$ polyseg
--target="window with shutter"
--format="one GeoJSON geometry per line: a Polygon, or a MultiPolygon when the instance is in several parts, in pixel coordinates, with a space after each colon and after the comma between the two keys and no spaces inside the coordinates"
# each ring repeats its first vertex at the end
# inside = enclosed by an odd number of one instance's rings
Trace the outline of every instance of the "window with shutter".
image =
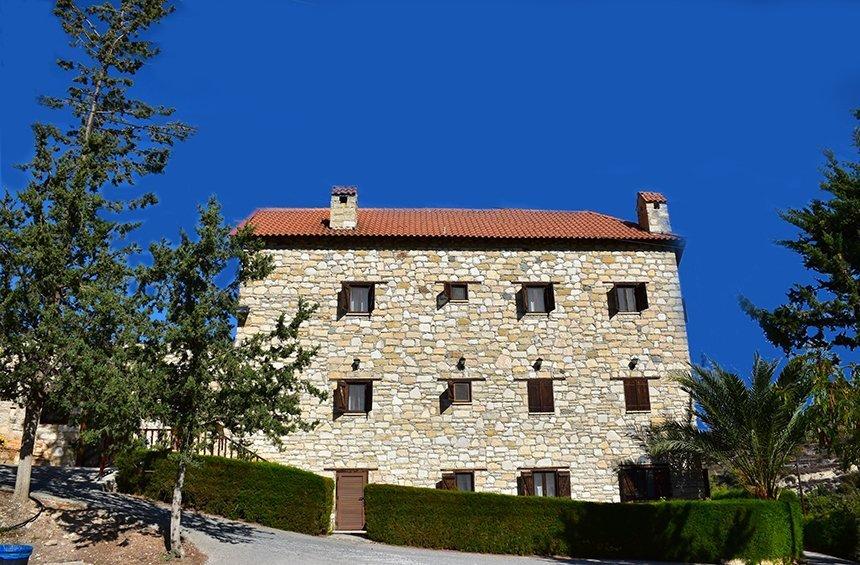
{"type": "Polygon", "coordinates": [[[534,495],[537,496],[552,497],[556,496],[556,472],[533,472],[534,486],[534,495]]]}
{"type": "Polygon", "coordinates": [[[365,412],[367,387],[365,383],[350,383],[349,386],[347,412],[365,412]]]}
{"type": "Polygon", "coordinates": [[[472,399],[471,385],[471,381],[449,381],[449,386],[448,390],[449,398],[452,403],[471,403],[472,399]]]}
{"type": "Polygon", "coordinates": [[[619,468],[619,489],[622,502],[630,502],[650,500],[668,499],[672,497],[671,474],[669,466],[664,464],[656,464],[652,465],[627,465],[619,468]]]}
{"type": "Polygon", "coordinates": [[[342,288],[342,294],[338,297],[339,301],[339,313],[368,315],[373,311],[375,303],[375,285],[371,283],[345,283],[342,288]]]}
{"type": "Polygon", "coordinates": [[[366,413],[371,411],[372,407],[372,382],[362,381],[340,381],[334,394],[334,405],[335,413],[339,414],[350,413],[366,413]]]}
{"type": "Polygon", "coordinates": [[[529,412],[540,413],[545,413],[554,412],[553,380],[546,378],[535,378],[527,381],[527,388],[529,412]]]}
{"type": "Polygon", "coordinates": [[[640,377],[624,378],[625,407],[627,412],[635,412],[650,411],[650,398],[648,380],[640,377]]]}
{"type": "Polygon", "coordinates": [[[455,475],[456,486],[456,490],[463,491],[474,491],[474,474],[471,472],[456,472],[455,475]]]}
{"type": "Polygon", "coordinates": [[[468,302],[468,285],[465,283],[446,283],[446,293],[450,302],[468,302]]]}
{"type": "Polygon", "coordinates": [[[553,284],[541,283],[530,283],[523,285],[519,293],[521,304],[518,303],[518,312],[521,307],[522,313],[549,313],[555,309],[555,304],[553,288],[553,284]]]}
{"type": "Polygon", "coordinates": [[[620,312],[640,312],[648,308],[646,285],[645,283],[615,283],[609,293],[609,313],[611,317],[620,312]]]}

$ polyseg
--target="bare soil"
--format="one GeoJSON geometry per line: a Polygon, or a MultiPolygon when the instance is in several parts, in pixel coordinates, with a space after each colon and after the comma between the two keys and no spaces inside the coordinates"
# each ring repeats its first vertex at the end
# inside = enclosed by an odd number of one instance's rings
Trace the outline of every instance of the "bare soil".
{"type": "MultiPolygon", "coordinates": [[[[85,504],[74,503],[38,494],[36,502],[31,501],[22,511],[12,504],[11,492],[0,490],[0,543],[27,544],[35,547],[29,563],[38,564],[47,563],[80,562],[96,565],[117,563],[141,565],[146,564],[163,564],[172,558],[166,551],[165,534],[158,525],[148,525],[138,521],[131,521],[121,516],[114,516],[105,510],[88,508],[85,504]],[[24,522],[23,526],[7,531],[1,529],[24,522]]],[[[186,556],[176,564],[201,565],[206,562],[206,557],[186,539],[183,544],[186,556]]]]}

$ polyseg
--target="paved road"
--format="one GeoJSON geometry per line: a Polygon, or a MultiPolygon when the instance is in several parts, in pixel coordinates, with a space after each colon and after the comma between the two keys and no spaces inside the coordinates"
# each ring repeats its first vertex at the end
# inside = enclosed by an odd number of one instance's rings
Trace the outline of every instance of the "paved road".
{"type": "MultiPolygon", "coordinates": [[[[209,564],[251,564],[255,565],[288,564],[329,565],[337,564],[428,565],[526,565],[556,563],[585,564],[608,563],[606,561],[484,555],[393,546],[375,543],[359,537],[336,535],[325,537],[310,536],[227,520],[186,511],[183,515],[184,533],[198,548],[209,556],[209,564]]],[[[163,535],[168,531],[169,512],[166,506],[119,494],[104,492],[95,479],[96,473],[91,469],[44,467],[33,469],[33,491],[57,497],[82,501],[94,508],[100,508],[121,516],[128,523],[139,521],[157,525],[163,535]]],[[[0,487],[10,488],[14,485],[15,467],[0,465],[0,487]]],[[[843,565],[849,562],[810,554],[812,565],[843,565]]],[[[84,541],[88,535],[96,539],[104,533],[90,527],[81,532],[84,541]]],[[[645,563],[613,561],[612,563],[645,563]]]]}

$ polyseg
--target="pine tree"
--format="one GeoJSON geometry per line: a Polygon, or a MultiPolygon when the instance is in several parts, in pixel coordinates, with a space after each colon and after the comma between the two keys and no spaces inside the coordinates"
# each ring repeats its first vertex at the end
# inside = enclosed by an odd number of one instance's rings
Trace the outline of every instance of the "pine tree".
{"type": "MultiPolygon", "coordinates": [[[[801,354],[814,368],[815,384],[811,400],[819,438],[823,444],[839,457],[845,467],[860,463],[860,367],[855,363],[842,364],[841,356],[856,351],[860,345],[860,163],[840,162],[832,152],[827,152],[827,165],[821,189],[831,195],[828,200],[814,199],[805,208],[788,210],[780,214],[783,219],[799,229],[796,239],[779,242],[785,247],[797,253],[812,276],[810,282],[797,283],[787,292],[786,303],[770,310],[756,306],[746,298],[741,298],[741,306],[762,328],[768,340],[788,354],[801,354]]],[[[860,151],[860,128],[854,128],[854,144],[860,151]]],[[[860,120],[860,110],[854,116],[860,120]]]]}
{"type": "Polygon", "coordinates": [[[139,271],[140,290],[150,301],[153,326],[139,351],[150,375],[148,381],[151,418],[174,431],[174,454],[179,466],[173,492],[170,534],[170,551],[182,556],[180,532],[182,494],[187,466],[194,463],[194,455],[212,435],[225,428],[238,440],[260,432],[280,446],[284,436],[296,430],[309,430],[318,423],[302,417],[299,402],[303,393],[324,400],[328,394],[301,378],[302,371],[308,367],[318,348],[303,348],[299,338],[300,327],[317,308],[299,299],[294,317],[288,322],[282,313],[272,331],[260,333],[238,341],[234,339],[234,324],[239,306],[239,287],[250,281],[264,279],[273,269],[271,256],[262,251],[262,242],[246,227],[231,235],[229,227],[224,224],[217,201],[213,198],[200,212],[195,239],[183,232],[176,247],[165,241],[151,245],[152,265],[139,271]]]}
{"type": "Polygon", "coordinates": [[[15,192],[7,190],[0,203],[0,368],[0,397],[17,401],[26,409],[14,499],[22,504],[28,497],[36,430],[47,397],[80,415],[83,406],[97,419],[118,431],[140,424],[115,411],[124,399],[107,397],[129,388],[123,376],[144,315],[130,292],[131,275],[127,256],[136,249],[127,239],[136,224],[122,220],[122,213],[155,203],[153,194],[130,194],[129,188],[142,176],[163,173],[175,142],[186,138],[193,129],[170,118],[174,110],[130,97],[134,77],[159,50],[141,36],[173,10],[162,0],[124,0],[80,7],[71,0],[58,0],[53,10],[75,50],[76,58],[56,61],[60,68],[73,74],[65,97],[42,97],[41,104],[64,112],[65,125],[34,123],[35,152],[32,160],[21,167],[29,177],[25,186],[15,192]],[[101,388],[104,393],[94,400],[83,393],[101,388]]]}

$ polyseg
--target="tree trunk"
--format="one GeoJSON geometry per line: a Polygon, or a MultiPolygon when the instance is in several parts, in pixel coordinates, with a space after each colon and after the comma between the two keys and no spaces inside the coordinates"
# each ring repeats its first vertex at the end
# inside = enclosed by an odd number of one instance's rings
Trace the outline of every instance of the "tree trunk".
{"type": "Polygon", "coordinates": [[[178,470],[173,492],[171,511],[170,536],[170,552],[179,558],[183,557],[183,552],[181,542],[181,514],[182,492],[185,478],[186,468],[185,458],[181,453],[178,465],[178,470]]]}
{"type": "Polygon", "coordinates": [[[15,487],[13,498],[14,502],[20,505],[24,504],[28,501],[30,493],[31,475],[35,442],[42,404],[39,400],[34,406],[25,406],[25,413],[22,439],[20,448],[15,487]]]}

